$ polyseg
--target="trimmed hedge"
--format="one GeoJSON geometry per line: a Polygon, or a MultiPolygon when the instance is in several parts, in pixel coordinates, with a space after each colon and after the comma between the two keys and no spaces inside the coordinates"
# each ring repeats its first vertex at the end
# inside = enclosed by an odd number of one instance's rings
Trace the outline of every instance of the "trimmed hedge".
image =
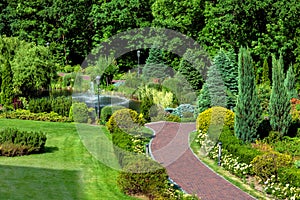
{"type": "Polygon", "coordinates": [[[14,119],[31,120],[39,121],[58,122],[68,122],[72,121],[67,117],[64,117],[54,112],[46,113],[32,113],[28,110],[24,110],[18,109],[16,110],[3,113],[0,114],[0,118],[14,119]]]}
{"type": "Polygon", "coordinates": [[[20,156],[29,154],[35,152],[39,152],[43,150],[47,139],[45,134],[41,132],[33,132],[21,131],[17,129],[11,128],[7,128],[5,129],[0,131],[0,155],[3,156],[20,156]]]}
{"type": "Polygon", "coordinates": [[[31,112],[36,113],[42,113],[44,112],[49,113],[52,111],[57,113],[62,116],[68,117],[69,115],[70,108],[72,105],[72,97],[66,97],[63,96],[59,97],[55,97],[57,98],[50,97],[52,98],[46,97],[35,99],[30,99],[28,103],[28,107],[31,112]]]}
{"type": "Polygon", "coordinates": [[[249,144],[244,144],[242,140],[238,139],[234,134],[233,131],[228,128],[225,128],[220,136],[219,141],[222,142],[222,148],[226,149],[228,152],[238,159],[239,162],[242,163],[250,164],[251,162],[256,156],[261,155],[261,153],[259,150],[252,148],[253,147],[249,144]]]}

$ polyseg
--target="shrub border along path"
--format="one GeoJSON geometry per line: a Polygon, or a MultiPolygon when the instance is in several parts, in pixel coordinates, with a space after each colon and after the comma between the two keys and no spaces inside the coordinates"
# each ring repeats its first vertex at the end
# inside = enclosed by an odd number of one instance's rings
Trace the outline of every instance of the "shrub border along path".
{"type": "Polygon", "coordinates": [[[255,198],[244,192],[214,172],[195,156],[189,146],[189,134],[196,129],[195,123],[185,123],[163,122],[151,123],[145,125],[154,131],[155,136],[151,142],[150,147],[152,156],[155,160],[163,165],[167,170],[169,177],[185,191],[190,194],[195,194],[203,200],[245,200],[251,200],[255,198]]]}

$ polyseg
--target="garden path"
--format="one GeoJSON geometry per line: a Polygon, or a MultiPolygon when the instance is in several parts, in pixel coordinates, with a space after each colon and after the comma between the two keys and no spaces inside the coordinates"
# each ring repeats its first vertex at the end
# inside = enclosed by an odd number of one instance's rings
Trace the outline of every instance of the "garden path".
{"type": "Polygon", "coordinates": [[[154,131],[155,136],[151,142],[150,148],[152,157],[166,168],[168,174],[171,179],[185,191],[190,194],[195,194],[203,200],[251,200],[255,198],[242,191],[232,184],[214,172],[199,160],[193,153],[189,146],[189,133],[196,129],[195,123],[185,123],[163,122],[148,123],[146,126],[154,131]]]}

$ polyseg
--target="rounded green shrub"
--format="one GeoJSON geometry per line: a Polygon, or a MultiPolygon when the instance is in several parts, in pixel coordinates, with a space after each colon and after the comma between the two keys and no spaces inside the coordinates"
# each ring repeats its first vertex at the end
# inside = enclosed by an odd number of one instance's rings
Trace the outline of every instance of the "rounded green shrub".
{"type": "Polygon", "coordinates": [[[125,108],[124,106],[106,106],[102,108],[101,113],[101,117],[100,115],[101,121],[101,123],[104,124],[107,122],[108,122],[109,119],[115,111],[125,108]]]}
{"type": "Polygon", "coordinates": [[[44,147],[47,139],[45,134],[41,132],[33,132],[23,131],[13,128],[7,128],[5,129],[0,131],[0,155],[3,156],[20,156],[29,154],[33,152],[39,152],[44,150],[44,147]]]}
{"type": "Polygon", "coordinates": [[[272,150],[265,153],[254,158],[252,162],[250,163],[252,164],[254,173],[264,181],[271,178],[272,174],[273,175],[277,178],[278,176],[278,172],[281,167],[285,167],[291,165],[292,161],[292,157],[289,155],[276,152],[277,151],[272,151],[272,150]]]}
{"type": "Polygon", "coordinates": [[[83,123],[87,123],[88,121],[88,108],[86,104],[81,102],[76,102],[71,105],[70,113],[69,118],[74,120],[74,122],[83,123]]]}
{"type": "Polygon", "coordinates": [[[146,158],[141,158],[136,160],[135,162],[131,162],[123,168],[123,170],[120,174],[118,178],[118,184],[121,190],[125,193],[129,195],[146,195],[149,199],[153,199],[162,198],[162,194],[163,194],[167,186],[168,182],[168,176],[165,168],[156,162],[145,157],[146,158]]]}
{"type": "Polygon", "coordinates": [[[136,111],[126,108],[118,110],[115,112],[114,112],[106,124],[107,127],[110,132],[113,133],[117,131],[123,131],[128,133],[135,134],[141,127],[141,125],[144,125],[144,121],[141,115],[139,115],[136,111]]]}
{"type": "Polygon", "coordinates": [[[198,115],[196,122],[196,126],[197,130],[202,132],[203,133],[207,133],[208,130],[211,125],[222,125],[227,127],[232,130],[233,130],[234,126],[234,113],[230,110],[223,107],[219,107],[217,106],[208,109],[198,115]]]}

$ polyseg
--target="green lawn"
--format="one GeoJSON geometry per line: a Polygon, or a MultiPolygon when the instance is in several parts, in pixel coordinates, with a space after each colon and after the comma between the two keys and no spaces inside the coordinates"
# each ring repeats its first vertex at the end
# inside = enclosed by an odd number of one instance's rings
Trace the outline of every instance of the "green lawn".
{"type": "Polygon", "coordinates": [[[115,161],[109,141],[105,135],[107,135],[105,128],[97,126],[81,125],[74,126],[74,124],[30,121],[0,119],[0,129],[7,127],[13,127],[25,130],[43,131],[47,134],[46,153],[12,158],[0,157],[0,198],[13,200],[22,199],[46,199],[60,199],[68,199],[72,200],[79,199],[103,200],[108,199],[125,199],[123,200],[136,199],[122,194],[116,185],[116,180],[118,171],[106,166],[108,164],[114,168],[118,167],[115,161]],[[100,158],[104,154],[100,154],[104,149],[106,152],[106,159],[100,158]],[[109,163],[105,162],[109,158],[109,163]]]}

